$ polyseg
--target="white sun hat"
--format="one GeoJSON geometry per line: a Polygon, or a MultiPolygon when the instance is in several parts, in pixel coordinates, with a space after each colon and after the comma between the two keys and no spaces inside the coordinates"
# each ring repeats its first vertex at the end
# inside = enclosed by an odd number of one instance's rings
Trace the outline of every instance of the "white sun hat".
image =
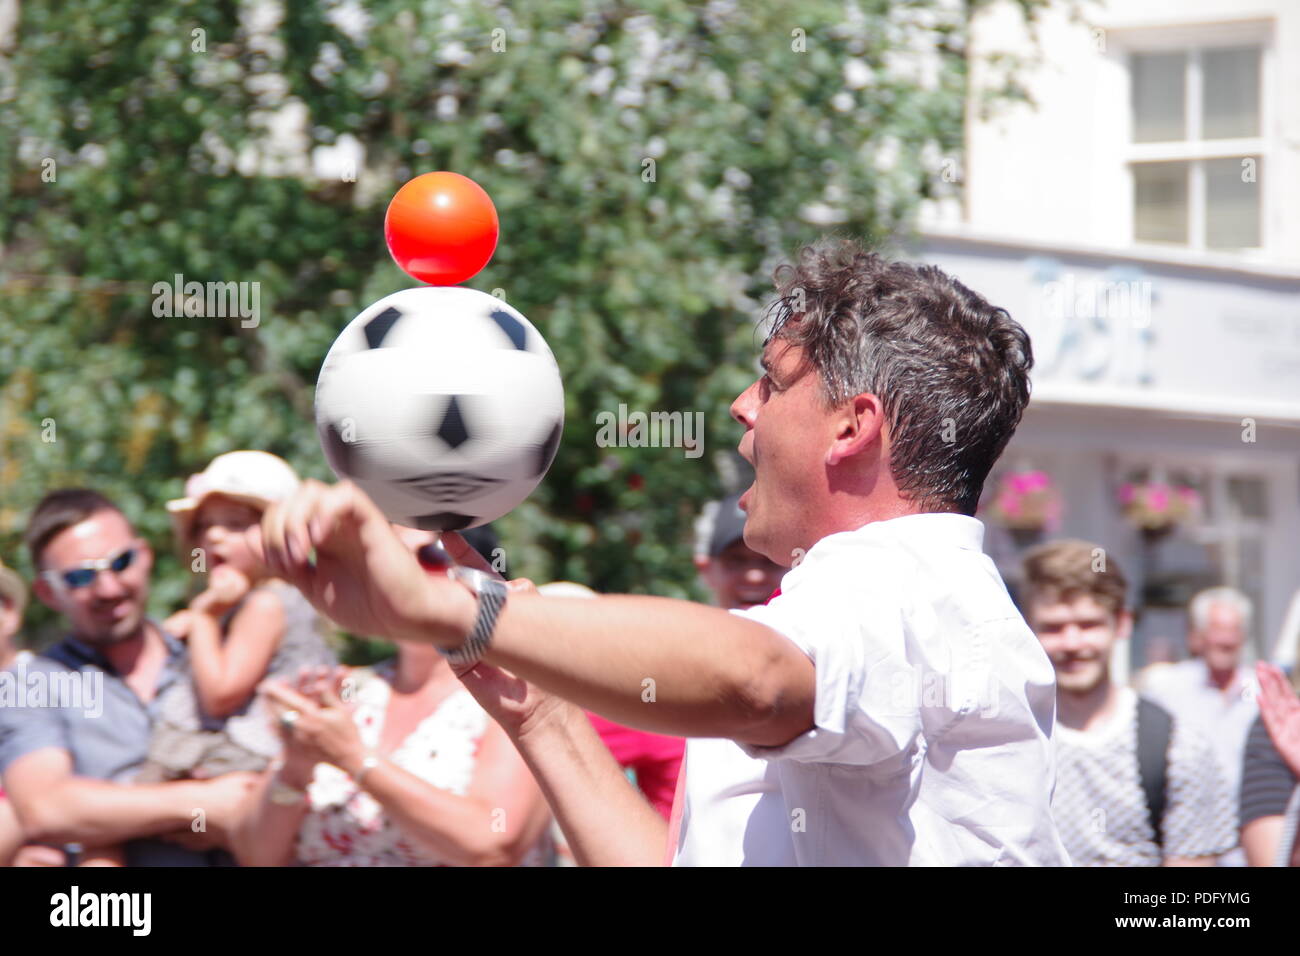
{"type": "Polygon", "coordinates": [[[173,517],[178,535],[183,539],[188,539],[194,515],[208,497],[219,495],[264,510],[271,504],[289,498],[298,488],[301,482],[292,467],[280,457],[262,451],[240,450],[217,456],[202,473],[191,475],[185,484],[185,497],[166,502],[166,507],[173,517]]]}

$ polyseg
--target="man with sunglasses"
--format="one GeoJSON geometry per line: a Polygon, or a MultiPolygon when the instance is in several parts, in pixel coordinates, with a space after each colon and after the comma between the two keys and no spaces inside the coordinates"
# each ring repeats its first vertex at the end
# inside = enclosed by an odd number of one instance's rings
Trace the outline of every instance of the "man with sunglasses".
{"type": "Polygon", "coordinates": [[[79,848],[126,843],[128,865],[203,866],[229,861],[221,847],[241,803],[256,778],[251,774],[232,774],[210,781],[187,781],[155,785],[130,784],[146,755],[153,721],[151,702],[171,683],[189,678],[185,646],[146,617],[153,553],[119,509],[104,496],[86,489],[63,489],[48,493],[32,512],[25,537],[37,574],[34,592],[43,603],[68,618],[69,636],[27,664],[28,673],[43,672],[46,686],[65,688],[65,692],[0,708],[0,775],[30,843],[62,846],[73,863],[79,848]],[[96,707],[83,706],[92,688],[99,687],[96,707]]]}

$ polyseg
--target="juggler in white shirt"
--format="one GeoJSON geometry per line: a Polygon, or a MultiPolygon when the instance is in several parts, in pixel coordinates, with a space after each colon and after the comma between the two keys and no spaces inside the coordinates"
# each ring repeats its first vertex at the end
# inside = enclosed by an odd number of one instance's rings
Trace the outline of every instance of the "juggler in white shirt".
{"type": "Polygon", "coordinates": [[[931,512],[878,522],[821,539],[782,580],[781,593],[768,604],[736,612],[783,633],[811,658],[816,668],[815,727],[781,748],[764,748],[713,739],[688,740],[681,826],[674,865],[1070,865],[1051,815],[1054,764],[1050,737],[1055,715],[1055,679],[1049,659],[1012,601],[992,561],[982,551],[984,526],[972,516],[931,512]]]}

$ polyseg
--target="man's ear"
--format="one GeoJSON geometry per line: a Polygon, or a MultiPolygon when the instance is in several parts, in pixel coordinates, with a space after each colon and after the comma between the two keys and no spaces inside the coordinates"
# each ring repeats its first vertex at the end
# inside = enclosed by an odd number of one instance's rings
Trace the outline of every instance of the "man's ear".
{"type": "Polygon", "coordinates": [[[139,548],[141,561],[146,574],[153,569],[154,553],[148,542],[142,539],[139,548]]]}
{"type": "Polygon", "coordinates": [[[826,464],[835,465],[846,459],[863,452],[880,437],[884,419],[883,403],[872,393],[863,393],[853,397],[835,415],[836,432],[825,458],[826,464]]]}
{"type": "Polygon", "coordinates": [[[1119,612],[1116,619],[1116,636],[1117,640],[1124,641],[1129,639],[1132,632],[1134,620],[1131,611],[1124,609],[1119,612]]]}
{"type": "Polygon", "coordinates": [[[64,613],[58,596],[53,587],[38,573],[32,588],[33,592],[36,596],[45,606],[58,613],[64,613]]]}
{"type": "Polygon", "coordinates": [[[15,605],[6,601],[0,604],[0,642],[6,641],[21,628],[21,616],[15,605]]]}

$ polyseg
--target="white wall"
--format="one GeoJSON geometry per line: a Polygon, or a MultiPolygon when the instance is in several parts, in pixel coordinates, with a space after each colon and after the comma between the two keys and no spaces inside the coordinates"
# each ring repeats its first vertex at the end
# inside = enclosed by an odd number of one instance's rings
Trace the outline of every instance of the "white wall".
{"type": "Polygon", "coordinates": [[[1260,182],[1264,195],[1266,251],[1255,259],[1300,265],[1300,94],[1300,4],[1294,0],[1117,0],[1084,5],[1082,19],[1073,20],[1057,6],[1042,16],[1037,48],[1030,40],[1017,9],[1005,2],[987,8],[973,24],[974,82],[977,88],[990,82],[990,72],[980,65],[984,55],[1000,51],[1041,60],[1022,77],[1037,106],[1010,105],[986,120],[971,112],[967,135],[966,192],[968,227],[1014,237],[1115,247],[1127,245],[1131,234],[1131,185],[1125,162],[1129,123],[1126,53],[1131,46],[1176,45],[1198,38],[1220,38],[1264,32],[1272,37],[1263,61],[1266,156],[1260,182]]]}

